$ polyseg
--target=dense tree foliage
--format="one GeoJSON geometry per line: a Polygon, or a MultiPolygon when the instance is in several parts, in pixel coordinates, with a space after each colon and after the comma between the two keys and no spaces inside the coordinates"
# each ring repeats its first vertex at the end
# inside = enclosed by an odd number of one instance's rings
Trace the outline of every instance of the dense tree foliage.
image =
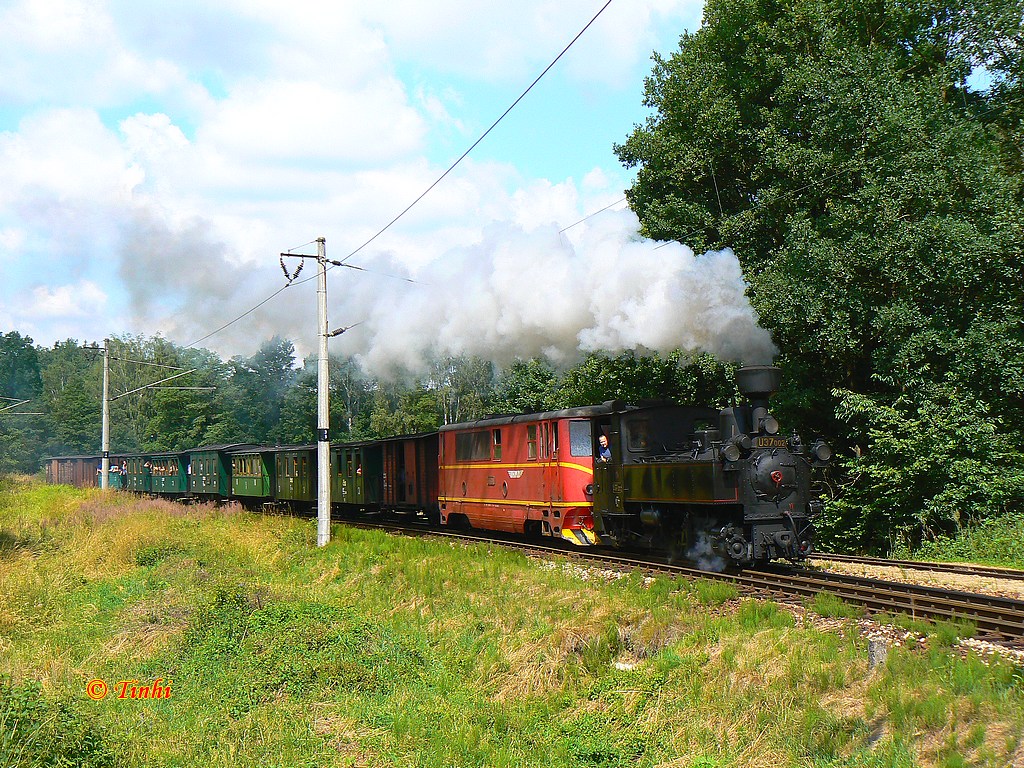
{"type": "Polygon", "coordinates": [[[0,335],[0,410],[0,472],[22,471],[36,462],[36,457],[42,452],[43,438],[42,418],[25,415],[37,410],[33,403],[42,391],[38,352],[33,345],[32,339],[15,332],[0,335]]]}
{"type": "Polygon", "coordinates": [[[1024,23],[1019,1],[919,2],[910,0],[708,0],[703,27],[682,37],[676,54],[656,58],[644,98],[655,114],[617,149],[622,160],[639,171],[628,198],[650,237],[683,240],[698,248],[731,246],[741,259],[752,303],[782,352],[779,361],[788,374],[779,402],[784,416],[838,440],[846,458],[842,501],[831,506],[826,528],[861,530],[863,542],[878,544],[899,535],[919,536],[952,521],[998,509],[1021,508],[1024,487],[1000,491],[967,467],[979,460],[994,477],[1020,477],[1024,383],[1024,198],[1021,57],[1024,23]],[[970,87],[971,74],[992,79],[985,90],[970,87]]]}

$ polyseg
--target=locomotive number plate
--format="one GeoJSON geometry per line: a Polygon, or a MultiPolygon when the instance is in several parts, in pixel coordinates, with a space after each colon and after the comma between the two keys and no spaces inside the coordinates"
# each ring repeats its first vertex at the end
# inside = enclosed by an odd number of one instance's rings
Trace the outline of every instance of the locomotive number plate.
{"type": "Polygon", "coordinates": [[[760,437],[755,440],[755,447],[764,448],[784,448],[788,447],[788,441],[786,438],[772,437],[760,437]]]}

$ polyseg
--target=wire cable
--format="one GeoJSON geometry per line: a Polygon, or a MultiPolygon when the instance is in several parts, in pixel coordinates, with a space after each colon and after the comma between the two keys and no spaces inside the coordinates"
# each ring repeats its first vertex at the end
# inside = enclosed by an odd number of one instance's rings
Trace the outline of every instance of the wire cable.
{"type": "Polygon", "coordinates": [[[607,210],[620,203],[627,201],[627,197],[623,197],[609,204],[604,207],[585,216],[581,219],[572,224],[567,226],[559,231],[559,235],[591,218],[607,210]]]}
{"type": "Polygon", "coordinates": [[[375,234],[341,260],[343,263],[366,247],[387,230],[413,208],[468,156],[487,136],[522,100],[579,39],[610,5],[613,0],[608,0],[591,19],[522,93],[483,134],[422,193],[400,213],[375,234]]]}
{"type": "Polygon", "coordinates": [[[190,348],[208,339],[217,334],[253,313],[258,309],[269,302],[293,284],[289,283],[282,287],[242,314],[224,324],[215,330],[200,338],[185,345],[184,348],[190,348]]]}

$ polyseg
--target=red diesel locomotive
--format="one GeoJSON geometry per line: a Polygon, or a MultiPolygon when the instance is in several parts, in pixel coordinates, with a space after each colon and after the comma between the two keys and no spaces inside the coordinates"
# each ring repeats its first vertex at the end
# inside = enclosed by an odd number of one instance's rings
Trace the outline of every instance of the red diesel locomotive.
{"type": "Polygon", "coordinates": [[[610,404],[545,413],[496,417],[440,428],[439,493],[440,521],[445,525],[560,537],[580,546],[600,543],[594,530],[593,509],[594,444],[593,424],[611,414],[610,404]]]}

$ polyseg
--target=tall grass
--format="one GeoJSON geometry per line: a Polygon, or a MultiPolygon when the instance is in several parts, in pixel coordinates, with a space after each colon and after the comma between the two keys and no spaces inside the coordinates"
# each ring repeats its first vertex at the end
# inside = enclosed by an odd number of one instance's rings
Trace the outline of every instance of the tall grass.
{"type": "Polygon", "coordinates": [[[314,524],[291,518],[264,518],[230,509],[177,507],[117,495],[5,485],[0,496],[0,533],[25,541],[0,550],[0,675],[10,676],[0,689],[0,766],[58,764],[38,745],[67,743],[69,764],[144,766],[714,766],[1009,765],[1019,753],[1024,724],[1024,674],[1010,665],[960,657],[942,632],[916,650],[892,649],[884,666],[870,671],[863,639],[797,627],[788,611],[771,602],[737,599],[736,589],[664,578],[579,579],[573,569],[547,568],[518,553],[467,544],[336,527],[330,547],[316,548],[314,524]],[[159,699],[87,699],[84,685],[91,679],[169,683],[173,696],[159,699]]]}
{"type": "Polygon", "coordinates": [[[901,550],[902,555],[925,559],[982,563],[1024,569],[1024,518],[1016,514],[1008,514],[987,519],[961,529],[953,536],[942,536],[930,541],[924,541],[916,551],[901,550]]]}

